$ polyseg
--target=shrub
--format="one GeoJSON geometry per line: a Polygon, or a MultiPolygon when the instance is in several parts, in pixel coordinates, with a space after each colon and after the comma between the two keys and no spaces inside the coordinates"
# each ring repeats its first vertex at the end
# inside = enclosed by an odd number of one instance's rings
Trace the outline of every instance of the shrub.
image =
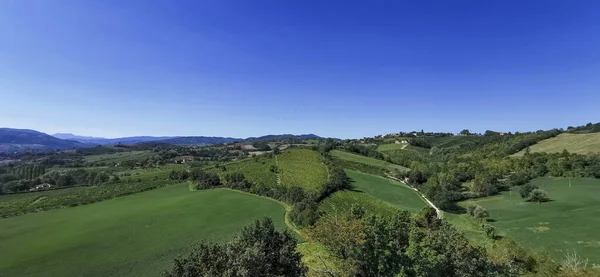
{"type": "Polygon", "coordinates": [[[484,208],[480,206],[478,206],[474,209],[473,213],[473,217],[478,220],[482,221],[489,217],[489,215],[488,211],[484,208]]]}
{"type": "Polygon", "coordinates": [[[483,224],[482,226],[483,230],[488,238],[490,238],[494,239],[496,236],[496,231],[494,227],[488,224],[483,224]]]}
{"type": "Polygon", "coordinates": [[[474,216],[474,212],[477,207],[479,206],[477,205],[469,205],[466,209],[468,215],[473,216],[474,216]]]}
{"type": "Polygon", "coordinates": [[[546,191],[542,189],[537,188],[533,190],[532,190],[527,201],[540,203],[549,201],[548,195],[546,191]]]}
{"type": "Polygon", "coordinates": [[[520,196],[525,199],[529,197],[530,193],[535,189],[538,189],[538,187],[531,184],[526,184],[520,188],[520,196]]]}

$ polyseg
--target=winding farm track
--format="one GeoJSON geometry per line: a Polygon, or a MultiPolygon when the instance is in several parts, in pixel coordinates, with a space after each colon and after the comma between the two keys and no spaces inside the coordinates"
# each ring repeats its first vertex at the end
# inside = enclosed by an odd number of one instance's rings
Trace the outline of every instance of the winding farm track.
{"type": "Polygon", "coordinates": [[[277,155],[273,155],[276,157],[274,157],[275,161],[275,164],[277,168],[276,177],[276,182],[277,186],[281,186],[281,179],[279,165],[277,157],[277,155]]]}
{"type": "Polygon", "coordinates": [[[438,219],[442,219],[442,211],[437,207],[427,198],[426,198],[424,194],[423,194],[415,188],[409,185],[402,180],[394,177],[388,174],[387,176],[388,178],[402,183],[406,185],[410,188],[417,192],[433,209],[435,209],[438,219]]]}

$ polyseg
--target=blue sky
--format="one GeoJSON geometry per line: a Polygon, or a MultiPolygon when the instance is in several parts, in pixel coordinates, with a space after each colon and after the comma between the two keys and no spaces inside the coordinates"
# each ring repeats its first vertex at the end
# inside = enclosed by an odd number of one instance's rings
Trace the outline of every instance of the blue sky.
{"type": "Polygon", "coordinates": [[[415,130],[457,132],[464,128],[479,132],[486,130],[518,131],[564,127],[600,121],[600,1],[593,1],[316,1],[261,1],[168,1],[132,0],[86,1],[46,0],[14,1],[0,1],[0,126],[35,129],[49,133],[61,132],[110,137],[137,135],[206,135],[242,137],[284,133],[314,133],[324,136],[347,138],[415,130]]]}

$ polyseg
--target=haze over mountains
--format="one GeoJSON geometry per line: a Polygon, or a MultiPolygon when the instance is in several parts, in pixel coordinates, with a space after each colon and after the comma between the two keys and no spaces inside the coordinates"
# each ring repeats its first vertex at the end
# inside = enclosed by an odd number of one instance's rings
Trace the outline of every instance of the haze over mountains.
{"type": "Polygon", "coordinates": [[[173,144],[187,145],[198,144],[209,144],[228,143],[236,141],[244,141],[251,142],[261,140],[266,140],[296,138],[320,138],[319,136],[312,134],[294,135],[290,134],[276,135],[268,135],[259,137],[239,138],[208,136],[140,136],[116,138],[107,138],[99,137],[81,136],[70,133],[57,133],[53,135],[49,135],[35,130],[7,128],[0,128],[0,152],[9,152],[33,150],[66,149],[88,147],[96,145],[133,144],[146,142],[157,141],[173,144]]]}

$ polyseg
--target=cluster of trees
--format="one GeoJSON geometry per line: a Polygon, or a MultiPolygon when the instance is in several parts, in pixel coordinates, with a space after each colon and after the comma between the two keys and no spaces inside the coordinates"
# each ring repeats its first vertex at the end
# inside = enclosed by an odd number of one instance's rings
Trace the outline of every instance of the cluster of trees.
{"type": "Polygon", "coordinates": [[[409,140],[408,141],[409,145],[425,148],[432,148],[432,146],[430,142],[426,139],[422,138],[414,138],[409,140]]]}
{"type": "Polygon", "coordinates": [[[271,219],[267,218],[242,229],[241,234],[233,238],[230,242],[223,244],[201,242],[191,253],[184,257],[175,260],[171,270],[164,273],[163,276],[170,277],[215,276],[233,277],[252,276],[283,276],[296,277],[305,276],[309,269],[301,262],[302,255],[296,251],[297,239],[287,231],[281,232],[276,230],[271,219]]]}
{"type": "Polygon", "coordinates": [[[28,191],[41,184],[48,184],[57,187],[69,187],[83,185],[99,185],[107,183],[119,183],[121,181],[119,176],[104,171],[92,170],[77,169],[61,172],[56,171],[45,174],[32,179],[21,178],[16,175],[10,173],[0,174],[0,180],[1,190],[4,193],[11,193],[28,191]]]}
{"type": "Polygon", "coordinates": [[[530,184],[528,184],[521,187],[519,193],[520,191],[520,196],[528,201],[533,202],[540,203],[549,201],[548,193],[544,190],[537,187],[537,186],[530,184]]]}
{"type": "Polygon", "coordinates": [[[381,152],[377,151],[377,147],[376,145],[372,146],[367,146],[354,143],[348,143],[350,144],[345,144],[343,147],[344,150],[361,155],[378,159],[383,160],[385,159],[385,157],[381,152]]]}
{"type": "Polygon", "coordinates": [[[343,262],[345,268],[338,268],[336,272],[332,272],[331,276],[489,276],[517,276],[518,269],[513,269],[510,265],[497,263],[491,260],[483,248],[472,246],[463,235],[448,224],[438,219],[433,209],[425,209],[418,217],[414,218],[407,212],[400,212],[392,216],[376,215],[365,216],[360,207],[354,207],[352,212],[341,215],[326,215],[321,218],[310,232],[310,238],[321,243],[334,255],[343,262]]]}
{"type": "Polygon", "coordinates": [[[572,133],[595,133],[600,132],[600,123],[592,124],[594,123],[588,123],[588,124],[576,127],[570,126],[567,128],[567,132],[572,133]]]}
{"type": "MultiPolygon", "coordinates": [[[[514,186],[521,186],[527,183],[533,178],[545,176],[564,177],[591,177],[600,178],[600,155],[593,154],[589,155],[572,154],[565,151],[561,153],[531,153],[527,151],[523,157],[517,158],[510,157],[509,154],[522,150],[533,143],[559,134],[559,130],[539,131],[531,133],[519,133],[482,140],[478,143],[469,143],[454,147],[436,150],[432,155],[423,154],[415,151],[397,151],[389,154],[394,162],[411,168],[410,172],[402,173],[397,176],[401,178],[408,177],[409,183],[420,190],[437,205],[441,208],[447,210],[457,209],[454,203],[465,199],[493,195],[514,186]]],[[[535,195],[542,195],[538,191],[535,195]]]]}
{"type": "Polygon", "coordinates": [[[261,151],[267,151],[271,150],[271,148],[267,142],[263,141],[257,141],[252,143],[252,146],[256,148],[256,150],[261,151]]]}

